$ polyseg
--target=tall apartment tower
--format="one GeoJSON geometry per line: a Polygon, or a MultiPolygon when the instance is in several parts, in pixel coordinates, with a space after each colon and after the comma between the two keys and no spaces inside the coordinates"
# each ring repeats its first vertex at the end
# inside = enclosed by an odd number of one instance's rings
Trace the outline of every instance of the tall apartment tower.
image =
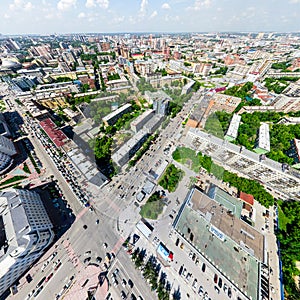
{"type": "Polygon", "coordinates": [[[51,244],[54,238],[53,226],[49,218],[39,195],[35,192],[27,190],[15,189],[7,189],[0,192],[0,295],[13,285],[16,280],[29,268],[29,266],[41,256],[46,248],[51,244]]]}

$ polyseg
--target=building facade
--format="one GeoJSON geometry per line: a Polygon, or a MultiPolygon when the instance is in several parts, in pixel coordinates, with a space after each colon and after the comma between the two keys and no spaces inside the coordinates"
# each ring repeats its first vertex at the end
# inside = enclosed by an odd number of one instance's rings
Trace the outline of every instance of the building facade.
{"type": "Polygon", "coordinates": [[[120,107],[114,111],[104,117],[103,116],[103,121],[106,126],[113,125],[115,124],[120,117],[126,113],[131,111],[132,107],[132,105],[128,103],[120,107]]]}
{"type": "Polygon", "coordinates": [[[48,216],[44,206],[38,194],[32,191],[16,189],[7,189],[0,192],[0,225],[1,229],[0,242],[0,294],[4,293],[8,288],[12,286],[17,279],[28,269],[30,265],[40,257],[44,251],[52,242],[54,238],[54,234],[52,230],[53,226],[48,216]]]}

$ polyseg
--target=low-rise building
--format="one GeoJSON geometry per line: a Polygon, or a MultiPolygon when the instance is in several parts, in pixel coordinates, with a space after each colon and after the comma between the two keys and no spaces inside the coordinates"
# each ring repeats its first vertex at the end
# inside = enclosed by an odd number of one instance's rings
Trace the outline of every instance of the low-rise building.
{"type": "Polygon", "coordinates": [[[135,132],[135,133],[142,129],[145,124],[154,116],[154,110],[146,110],[144,113],[139,116],[132,122],[131,123],[131,130],[135,132]]]}
{"type": "Polygon", "coordinates": [[[201,256],[210,267],[215,270],[215,274],[229,281],[241,299],[249,299],[256,300],[261,299],[261,293],[265,293],[265,289],[261,283],[262,279],[261,270],[264,264],[266,258],[265,245],[265,239],[264,235],[248,224],[241,219],[241,212],[243,204],[239,200],[232,197],[220,189],[213,187],[207,195],[196,189],[192,189],[188,195],[173,224],[174,229],[177,231],[179,240],[186,240],[193,248],[193,252],[201,256]]]}
{"type": "Polygon", "coordinates": [[[141,130],[131,138],[112,155],[112,159],[117,165],[121,167],[125,165],[135,154],[146,140],[148,136],[148,134],[145,130],[141,130]]]}
{"type": "Polygon", "coordinates": [[[113,125],[115,124],[120,117],[126,113],[131,111],[132,107],[133,106],[129,103],[126,104],[120,107],[114,111],[104,117],[103,116],[103,121],[106,126],[113,125]]]}
{"type": "Polygon", "coordinates": [[[145,130],[148,134],[152,134],[153,133],[158,129],[165,117],[165,116],[157,114],[156,114],[144,125],[143,130],[145,130]]]}

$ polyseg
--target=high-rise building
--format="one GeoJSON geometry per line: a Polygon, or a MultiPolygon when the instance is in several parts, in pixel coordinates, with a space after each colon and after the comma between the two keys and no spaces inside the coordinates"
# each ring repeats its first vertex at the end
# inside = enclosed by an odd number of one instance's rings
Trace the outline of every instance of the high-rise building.
{"type": "Polygon", "coordinates": [[[54,238],[54,234],[52,230],[53,226],[49,218],[39,195],[35,192],[27,190],[15,189],[7,189],[0,192],[0,295],[4,293],[28,268],[31,264],[39,258],[47,247],[50,245],[54,238]]]}
{"type": "Polygon", "coordinates": [[[12,162],[12,156],[16,154],[16,151],[13,142],[7,138],[1,135],[0,136],[0,173],[4,171],[9,167],[12,162]]]}

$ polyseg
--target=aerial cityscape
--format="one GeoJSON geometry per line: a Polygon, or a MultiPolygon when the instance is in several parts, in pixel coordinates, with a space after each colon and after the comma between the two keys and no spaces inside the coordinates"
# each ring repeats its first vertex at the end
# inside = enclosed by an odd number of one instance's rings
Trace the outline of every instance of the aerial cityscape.
{"type": "Polygon", "coordinates": [[[0,299],[137,300],[168,299],[181,300],[300,300],[300,27],[299,17],[300,1],[252,1],[251,5],[237,1],[190,0],[156,1],[141,0],[129,5],[120,1],[98,0],[62,0],[50,1],[4,0],[0,8],[0,299]]]}

